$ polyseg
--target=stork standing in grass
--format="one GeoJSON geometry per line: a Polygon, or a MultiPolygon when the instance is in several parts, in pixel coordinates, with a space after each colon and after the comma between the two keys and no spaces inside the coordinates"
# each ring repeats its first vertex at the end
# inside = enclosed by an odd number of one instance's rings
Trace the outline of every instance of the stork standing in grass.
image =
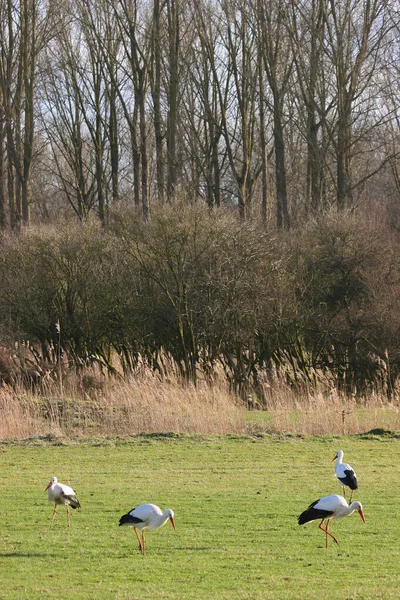
{"type": "Polygon", "coordinates": [[[139,549],[144,556],[145,554],[145,528],[147,528],[151,531],[159,528],[165,524],[169,519],[175,531],[174,512],[168,508],[164,512],[157,506],[153,504],[143,504],[134,508],[129,512],[120,518],[119,525],[133,526],[139,543],[139,549]],[[142,531],[141,538],[138,533],[138,529],[142,531]]]}
{"type": "Polygon", "coordinates": [[[54,503],[54,507],[51,526],[53,526],[57,508],[57,505],[66,505],[68,527],[70,527],[70,505],[73,509],[80,508],[80,504],[73,489],[67,485],[58,482],[57,477],[52,477],[47,485],[46,490],[48,493],[48,501],[54,503]]]}
{"type": "Polygon", "coordinates": [[[350,499],[350,503],[351,503],[354,490],[358,489],[358,484],[356,475],[354,469],[348,464],[342,462],[344,454],[342,450],[338,450],[335,456],[332,460],[336,460],[335,474],[341,483],[343,488],[343,494],[346,498],[346,492],[345,488],[349,487],[351,491],[350,499]]]}
{"type": "Polygon", "coordinates": [[[299,525],[305,524],[314,520],[320,519],[319,528],[326,533],[326,549],[328,546],[328,536],[330,536],[338,545],[339,543],[336,537],[329,532],[329,526],[331,519],[336,520],[350,515],[357,510],[364,523],[366,522],[361,503],[356,501],[350,504],[350,507],[344,497],[337,495],[328,495],[330,496],[323,497],[311,504],[298,518],[299,525]],[[327,519],[325,529],[323,526],[323,522],[327,519]]]}

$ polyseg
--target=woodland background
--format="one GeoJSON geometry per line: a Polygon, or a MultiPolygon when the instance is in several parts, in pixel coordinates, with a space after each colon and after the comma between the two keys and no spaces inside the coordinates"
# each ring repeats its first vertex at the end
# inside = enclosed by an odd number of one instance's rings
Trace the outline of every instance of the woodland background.
{"type": "Polygon", "coordinates": [[[278,377],[290,387],[305,391],[324,383],[326,390],[357,397],[377,393],[392,402],[397,398],[400,367],[400,160],[400,6],[397,1],[349,0],[153,0],[74,0],[55,3],[42,0],[0,0],[0,310],[1,376],[7,385],[17,380],[31,387],[50,377],[61,387],[68,371],[79,373],[95,366],[104,374],[126,376],[144,369],[194,385],[201,379],[211,384],[220,373],[234,392],[253,406],[265,406],[272,380],[278,377]]]}

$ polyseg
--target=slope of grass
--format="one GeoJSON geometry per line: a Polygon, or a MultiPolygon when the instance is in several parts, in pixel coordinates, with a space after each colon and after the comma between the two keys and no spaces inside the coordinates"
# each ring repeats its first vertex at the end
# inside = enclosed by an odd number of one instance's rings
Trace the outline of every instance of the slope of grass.
{"type": "Polygon", "coordinates": [[[55,597],[74,599],[234,599],[398,598],[400,553],[398,539],[400,516],[398,505],[400,439],[394,436],[367,435],[358,437],[258,437],[142,436],[128,440],[103,440],[59,445],[44,441],[3,445],[1,454],[0,497],[0,599],[55,597]],[[297,516],[312,501],[323,495],[342,492],[334,476],[333,456],[338,448],[344,449],[346,459],[356,470],[361,487],[354,496],[363,503],[367,524],[363,524],[357,513],[331,526],[341,545],[330,544],[325,550],[325,539],[316,522],[303,527],[297,526],[297,516]],[[147,556],[140,555],[133,529],[118,527],[119,516],[141,502],[152,502],[175,510],[177,532],[166,523],[165,528],[147,534],[147,556]],[[73,486],[83,507],[80,511],[71,511],[72,527],[67,531],[65,509],[59,506],[54,528],[50,529],[52,509],[44,490],[51,475],[73,486]]]}

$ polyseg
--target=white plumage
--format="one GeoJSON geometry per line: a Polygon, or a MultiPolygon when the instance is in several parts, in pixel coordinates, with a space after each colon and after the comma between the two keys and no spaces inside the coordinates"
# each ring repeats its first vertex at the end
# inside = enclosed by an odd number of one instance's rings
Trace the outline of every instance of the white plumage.
{"type": "Polygon", "coordinates": [[[321,498],[310,505],[298,518],[298,523],[301,525],[320,518],[319,528],[326,533],[326,547],[328,547],[328,535],[338,544],[339,543],[336,537],[329,532],[329,524],[332,519],[335,520],[351,515],[354,511],[358,511],[364,523],[366,522],[361,503],[356,501],[350,504],[349,506],[345,498],[339,495],[330,495],[321,498]],[[327,520],[325,529],[322,525],[325,519],[327,520]]]}
{"type": "Polygon", "coordinates": [[[57,477],[52,477],[47,485],[46,490],[48,493],[48,501],[54,503],[54,507],[51,526],[53,526],[54,520],[56,515],[57,505],[66,505],[68,528],[70,525],[70,505],[73,509],[80,508],[80,504],[73,489],[69,486],[58,482],[57,477]]]}
{"type": "Polygon", "coordinates": [[[146,527],[151,531],[161,527],[162,527],[169,519],[174,530],[176,529],[174,519],[174,512],[168,508],[163,512],[157,505],[151,504],[143,504],[134,508],[120,518],[119,525],[133,526],[139,543],[139,548],[142,554],[145,555],[145,536],[144,531],[146,527]],[[138,529],[142,531],[141,539],[138,533],[138,529]]]}
{"type": "Polygon", "coordinates": [[[348,464],[342,462],[344,454],[342,450],[338,450],[333,460],[336,460],[335,473],[341,484],[342,484],[344,498],[346,495],[346,487],[349,487],[351,489],[350,502],[351,503],[354,490],[358,489],[358,484],[356,474],[353,468],[348,464]]]}

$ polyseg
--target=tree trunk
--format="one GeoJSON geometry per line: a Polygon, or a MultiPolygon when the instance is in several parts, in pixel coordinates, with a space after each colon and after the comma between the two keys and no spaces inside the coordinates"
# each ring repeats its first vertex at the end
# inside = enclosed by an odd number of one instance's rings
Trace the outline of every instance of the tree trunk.
{"type": "Polygon", "coordinates": [[[350,108],[345,98],[343,102],[339,100],[338,119],[337,148],[337,154],[336,158],[337,164],[337,198],[338,208],[343,209],[347,203],[352,204],[351,183],[351,153],[350,155],[351,140],[350,108]]]}
{"type": "Polygon", "coordinates": [[[24,225],[28,225],[30,221],[31,188],[30,181],[30,176],[33,154],[34,124],[34,92],[35,70],[36,40],[36,21],[37,23],[35,0],[24,0],[23,5],[22,36],[22,66],[24,85],[24,131],[23,154],[23,165],[21,183],[22,199],[22,220],[24,225]]]}
{"type": "Polygon", "coordinates": [[[283,107],[293,65],[292,51],[284,29],[285,1],[277,0],[275,4],[271,6],[263,0],[259,0],[258,10],[263,54],[263,64],[272,95],[273,129],[275,160],[276,188],[276,221],[278,230],[289,230],[289,222],[285,154],[285,145],[283,119],[283,107]]]}
{"type": "Polygon", "coordinates": [[[153,103],[154,117],[154,128],[156,152],[157,193],[159,201],[162,205],[165,201],[165,166],[163,144],[164,146],[164,139],[163,122],[161,110],[161,51],[160,47],[161,41],[160,18],[160,0],[154,0],[152,47],[153,53],[151,76],[151,87],[153,103]]]}
{"type": "Polygon", "coordinates": [[[105,206],[104,191],[103,187],[104,183],[103,150],[102,129],[102,119],[99,110],[101,109],[97,105],[95,131],[95,175],[97,192],[98,212],[100,221],[104,226],[105,222],[105,206]]]}
{"type": "Polygon", "coordinates": [[[260,129],[260,144],[261,166],[261,178],[262,182],[261,203],[261,216],[264,227],[266,227],[268,219],[268,160],[266,134],[265,106],[264,89],[264,73],[262,65],[262,50],[261,46],[262,42],[262,38],[259,31],[258,50],[258,67],[259,89],[259,107],[260,129]]]}
{"type": "Polygon", "coordinates": [[[109,122],[110,153],[111,173],[112,195],[113,204],[118,201],[119,197],[119,158],[118,135],[118,125],[116,103],[116,92],[114,84],[112,80],[109,85],[109,99],[110,103],[109,122]]]}
{"type": "Polygon", "coordinates": [[[5,187],[6,175],[5,152],[5,132],[4,117],[3,104],[2,89],[0,86],[0,229],[4,229],[6,226],[6,196],[5,187]]]}
{"type": "Polygon", "coordinates": [[[140,137],[141,178],[141,186],[142,208],[143,217],[145,221],[148,221],[149,216],[148,165],[147,134],[146,123],[145,100],[146,92],[145,77],[146,77],[144,69],[140,70],[138,75],[139,79],[139,95],[138,93],[139,109],[140,137]]]}
{"type": "Polygon", "coordinates": [[[179,84],[178,77],[179,30],[179,18],[178,13],[177,0],[167,0],[168,16],[169,57],[169,74],[168,97],[167,145],[167,157],[168,166],[167,189],[167,197],[169,201],[173,198],[175,191],[177,180],[176,143],[177,127],[178,103],[178,88],[179,84]]]}
{"type": "Polygon", "coordinates": [[[130,127],[131,141],[132,158],[133,162],[134,190],[134,203],[137,208],[141,207],[140,206],[140,153],[138,141],[138,103],[136,98],[135,101],[134,112],[131,118],[129,123],[130,127]]]}
{"type": "Polygon", "coordinates": [[[279,102],[275,101],[274,106],[274,136],[275,158],[276,186],[277,223],[278,230],[289,230],[289,217],[287,203],[286,168],[285,163],[285,148],[283,132],[282,117],[279,105],[279,102]]]}
{"type": "Polygon", "coordinates": [[[8,147],[7,155],[8,159],[7,161],[8,165],[7,172],[7,190],[8,194],[9,216],[9,221],[10,227],[13,231],[18,228],[17,210],[16,203],[15,178],[15,174],[13,165],[12,161],[11,152],[8,147]]]}

